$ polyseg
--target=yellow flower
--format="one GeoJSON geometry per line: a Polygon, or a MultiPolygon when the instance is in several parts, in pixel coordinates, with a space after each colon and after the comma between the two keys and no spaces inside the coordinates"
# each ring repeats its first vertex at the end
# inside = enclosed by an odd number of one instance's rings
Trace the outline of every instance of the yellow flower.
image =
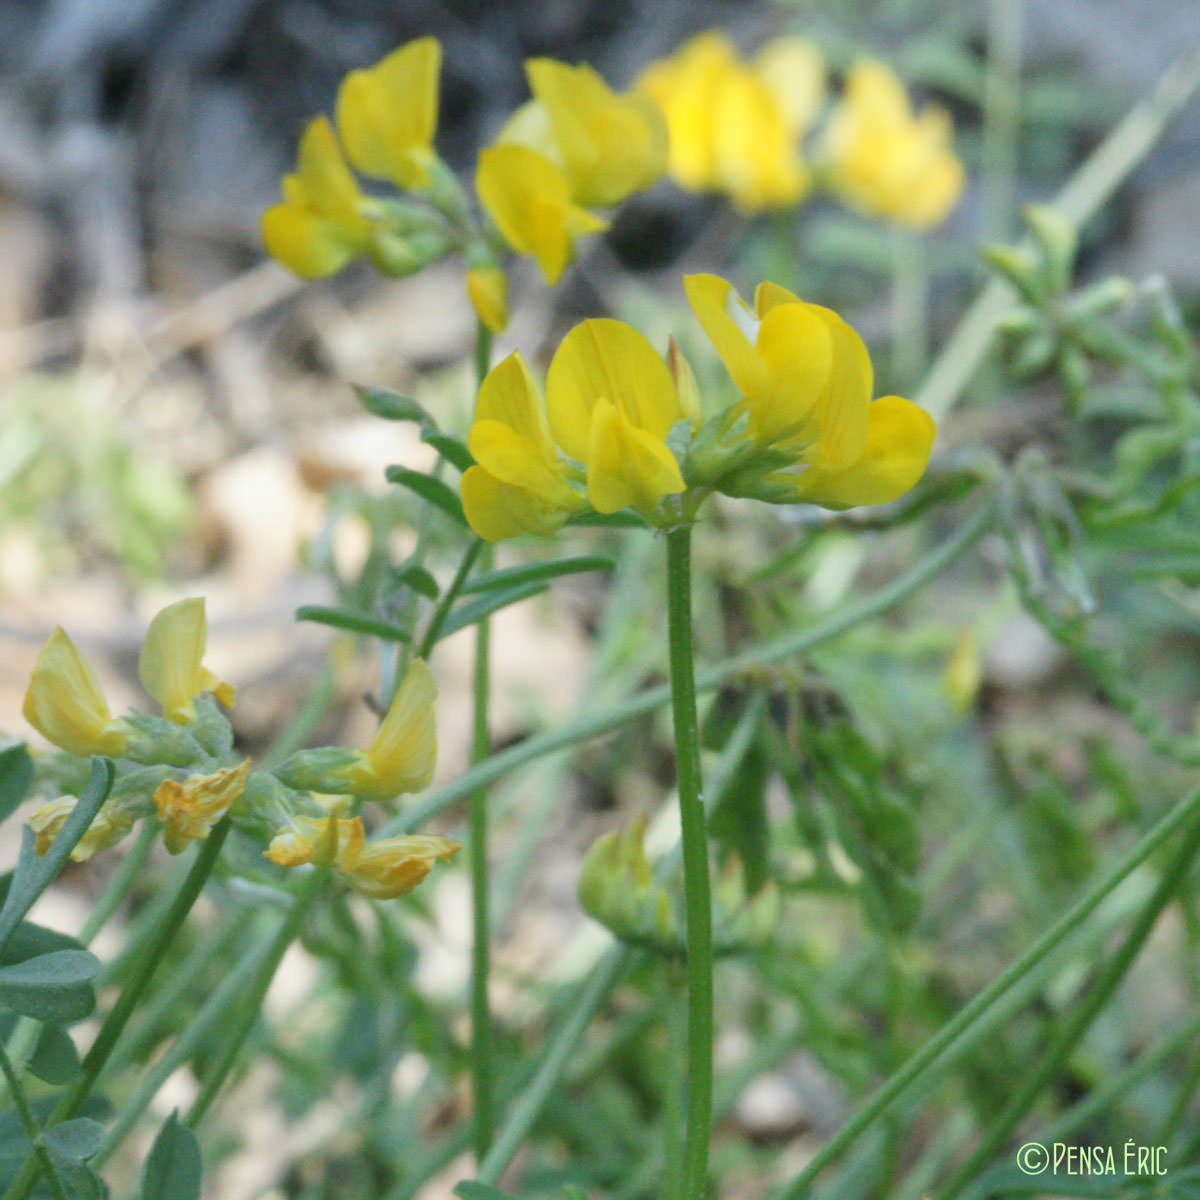
{"type": "Polygon", "coordinates": [[[548,419],[555,438],[566,454],[585,464],[589,501],[598,513],[612,513],[629,506],[642,511],[652,510],[665,495],[682,492],[685,486],[677,461],[664,442],[670,429],[684,417],[669,368],[641,334],[617,320],[595,319],[583,322],[566,335],[550,364],[546,386],[548,419]]]}
{"type": "Polygon", "coordinates": [[[859,335],[833,311],[805,303],[780,286],[765,282],[757,288],[754,311],[748,308],[727,282],[709,274],[684,279],[689,302],[743,397],[730,414],[730,425],[745,414],[748,438],[760,448],[780,451],[795,464],[761,478],[754,477],[740,494],[755,494],[775,502],[811,502],[831,509],[890,502],[913,486],[925,469],[936,430],[932,419],[914,403],[892,395],[872,401],[873,373],[868,353],[859,335]]]}
{"type": "Polygon", "coordinates": [[[121,724],[113,719],[95,676],[69,637],[57,626],[36,661],[24,699],[23,714],[28,722],[51,742],[74,755],[120,755],[125,748],[127,739],[121,724]]]}
{"type": "Polygon", "coordinates": [[[527,533],[548,534],[559,528],[583,503],[567,482],[568,468],[556,450],[542,403],[521,354],[516,351],[490,371],[481,385],[468,444],[477,464],[464,473],[461,487],[465,513],[474,531],[486,539],[494,541],[527,533]]]}
{"type": "Polygon", "coordinates": [[[234,768],[225,768],[207,776],[191,775],[182,783],[169,779],[162,782],[154,793],[153,800],[164,827],[164,843],[171,854],[177,854],[186,848],[188,841],[206,839],[210,831],[242,795],[250,767],[249,759],[234,768]]]}
{"type": "Polygon", "coordinates": [[[500,136],[500,143],[526,144],[562,169],[570,186],[572,200],[589,208],[614,206],[633,193],[648,188],[664,173],[669,139],[663,115],[650,96],[636,90],[626,95],[616,95],[593,69],[585,65],[572,66],[544,58],[527,61],[526,71],[535,99],[518,112],[500,136]]]}
{"type": "Polygon", "coordinates": [[[423,659],[415,659],[395,694],[388,712],[368,748],[358,754],[358,761],[335,772],[357,796],[368,799],[389,799],[400,794],[418,791],[428,786],[434,773],[437,747],[434,704],[437,692],[432,674],[423,659]]]}
{"type": "Polygon", "coordinates": [[[373,226],[363,212],[366,203],[357,183],[344,162],[332,128],[324,117],[318,117],[309,124],[300,141],[297,173],[285,177],[282,187],[285,202],[265,211],[261,225],[262,238],[269,254],[295,273],[309,280],[329,276],[370,247],[373,226]]]}
{"type": "Polygon", "coordinates": [[[166,717],[175,723],[185,724],[195,720],[194,697],[211,691],[226,708],[234,705],[235,693],[233,686],[218,679],[202,662],[206,644],[205,601],[201,598],[188,598],[169,605],[156,615],[149,626],[139,659],[139,677],[145,690],[160,704],[166,717]]]}
{"type": "Polygon", "coordinates": [[[507,279],[502,269],[496,266],[473,267],[467,272],[466,285],[468,297],[479,319],[487,330],[494,334],[499,334],[508,326],[507,279]]]}
{"type": "Polygon", "coordinates": [[[860,60],[849,70],[843,97],[830,120],[823,142],[831,183],[847,202],[864,212],[921,230],[940,224],[957,202],[964,184],[964,171],[952,148],[952,125],[948,112],[928,105],[915,117],[901,81],[883,64],[873,60],[860,60]]]}
{"type": "Polygon", "coordinates": [[[291,827],[276,834],[264,855],[277,864],[288,867],[314,863],[333,866],[351,887],[372,899],[390,899],[409,893],[426,878],[437,860],[447,861],[461,848],[460,844],[438,836],[409,835],[367,843],[361,818],[341,819],[331,814],[326,818],[295,816],[291,827]]]}
{"type": "Polygon", "coordinates": [[[440,45],[433,37],[424,37],[399,48],[370,69],[352,71],[343,81],[337,98],[336,113],[337,126],[350,163],[364,174],[389,180],[404,190],[418,190],[429,184],[434,155],[432,145],[438,118],[438,86],[441,55],[440,45]]]}
{"type": "Polygon", "coordinates": [[[641,83],[664,109],[670,133],[669,172],[682,187],[696,191],[718,191],[729,195],[741,210],[751,212],[795,205],[809,188],[810,176],[799,154],[798,143],[814,119],[824,92],[824,67],[819,51],[799,38],[785,38],[767,45],[754,63],[741,63],[730,40],[718,33],[705,33],[691,39],[671,58],[655,63],[642,76],[641,83]]]}
{"type": "MultiPolygon", "coordinates": [[[[112,846],[129,832],[133,823],[132,816],[111,801],[106,801],[70,854],[72,860],[78,862],[87,861],[95,854],[112,846]]],[[[63,796],[44,805],[31,816],[29,824],[36,836],[34,849],[38,856],[45,855],[78,803],[77,797],[63,796]]]]}
{"type": "Polygon", "coordinates": [[[515,251],[535,257],[548,283],[555,285],[574,253],[574,242],[580,237],[607,229],[607,223],[573,202],[569,181],[564,172],[545,156],[523,145],[503,144],[483,151],[480,156],[476,177],[476,187],[480,200],[494,221],[502,236],[515,251]]]}

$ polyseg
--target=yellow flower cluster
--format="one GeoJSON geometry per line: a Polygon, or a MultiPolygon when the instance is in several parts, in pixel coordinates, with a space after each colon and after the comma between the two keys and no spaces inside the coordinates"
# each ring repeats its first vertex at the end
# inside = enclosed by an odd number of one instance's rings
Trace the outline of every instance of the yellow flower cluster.
{"type": "MultiPolygon", "coordinates": [[[[373,740],[365,750],[324,749],[301,752],[273,772],[253,772],[249,760],[233,761],[232,732],[206,695],[232,706],[235,691],[205,667],[206,621],[203,599],[188,598],[166,607],[151,622],[138,660],[141,683],[162,709],[161,719],[136,713],[114,721],[93,671],[65,632],[57,628],[37,658],[23,705],[27,720],[50,741],[74,756],[103,755],[117,759],[117,778],[112,790],[71,854],[82,862],[126,836],[139,818],[158,815],[167,849],[174,855],[208,836],[219,821],[230,815],[254,832],[266,826],[275,832],[266,856],[286,866],[312,862],[333,866],[348,885],[376,899],[403,895],[426,877],[436,859],[447,859],[460,847],[440,837],[410,836],[367,843],[361,818],[337,822],[328,833],[326,809],[306,793],[315,787],[361,801],[386,799],[429,786],[436,762],[435,685],[426,663],[416,659],[402,682],[373,740]],[[336,844],[328,855],[312,849],[333,837],[336,844]]],[[[79,802],[75,796],[59,796],[41,807],[30,819],[37,854],[45,854],[79,802]]]]}
{"type": "Polygon", "coordinates": [[[815,148],[812,170],[801,158],[801,143],[816,125],[825,96],[825,66],[819,50],[802,39],[787,36],[768,43],[751,62],[741,60],[728,37],[711,31],[694,37],[670,57],[650,65],[639,81],[662,106],[670,131],[669,174],[684,189],[728,194],[739,209],[749,213],[795,206],[816,180],[859,211],[917,229],[933,228],[947,216],[961,194],[965,173],[952,148],[952,126],[948,113],[929,105],[915,116],[903,84],[887,66],[875,60],[859,60],[849,69],[842,98],[835,104],[815,148]]]}
{"type": "Polygon", "coordinates": [[[582,322],[565,337],[549,367],[544,406],[520,352],[510,355],[489,373],[481,385],[468,445],[477,463],[466,471],[461,482],[464,510],[471,525],[482,537],[493,541],[529,533],[550,533],[588,505],[603,514],[630,507],[649,516],[664,497],[682,492],[686,488],[677,460],[665,443],[669,431],[686,416],[670,370],[642,335],[619,321],[600,319],[582,322]]]}
{"type": "Polygon", "coordinates": [[[570,66],[546,58],[527,61],[526,72],[534,97],[514,114],[501,132],[496,145],[481,152],[476,178],[478,196],[509,246],[536,259],[548,283],[555,284],[573,255],[575,239],[607,227],[590,209],[611,207],[655,182],[666,168],[667,130],[661,113],[647,95],[639,91],[616,95],[596,72],[586,65],[570,66]]]}
{"type": "Polygon", "coordinates": [[[929,104],[915,115],[901,81],[883,64],[873,60],[860,60],[848,72],[843,99],[832,114],[822,142],[831,185],[853,208],[917,229],[929,229],[941,223],[957,202],[965,182],[964,169],[952,149],[953,128],[948,112],[929,104]]]}
{"type": "Polygon", "coordinates": [[[702,423],[693,375],[674,346],[667,366],[641,334],[615,320],[588,320],[567,334],[549,366],[544,407],[522,356],[516,352],[491,371],[480,388],[469,444],[477,463],[462,476],[462,498],[468,521],[479,536],[495,541],[528,533],[547,534],[587,507],[606,514],[629,507],[660,526],[688,519],[711,490],[778,503],[807,502],[834,509],[891,502],[914,485],[926,467],[935,433],[934,421],[914,403],[894,395],[873,399],[873,374],[868,352],[859,335],[833,311],[803,301],[780,286],[763,282],[750,309],[727,282],[709,274],[685,279],[688,301],[737,387],[740,400],[702,423]]]}
{"type": "Polygon", "coordinates": [[[687,190],[727,193],[739,209],[749,212],[790,207],[798,202],[810,188],[811,176],[800,155],[799,145],[817,117],[825,90],[824,63],[819,51],[801,38],[787,37],[770,42],[751,63],[740,60],[732,43],[723,34],[708,32],[690,39],[673,56],[649,66],[639,82],[657,100],[666,117],[670,133],[669,174],[687,190]]]}

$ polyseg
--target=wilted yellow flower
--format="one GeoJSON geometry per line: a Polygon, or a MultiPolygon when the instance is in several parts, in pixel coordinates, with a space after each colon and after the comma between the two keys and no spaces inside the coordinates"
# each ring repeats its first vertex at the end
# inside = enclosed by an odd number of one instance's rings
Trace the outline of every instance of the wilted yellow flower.
{"type": "Polygon", "coordinates": [[[476,177],[476,188],[481,202],[491,216],[503,237],[514,250],[535,257],[548,283],[556,284],[574,253],[574,242],[580,237],[605,230],[608,224],[573,201],[569,182],[564,172],[545,156],[523,145],[503,144],[481,152],[476,177]]]}
{"type": "Polygon", "coordinates": [[[795,205],[809,188],[810,175],[799,153],[799,142],[814,120],[824,93],[824,67],[820,52],[799,38],[783,38],[767,45],[753,63],[740,62],[732,43],[722,34],[709,32],[692,38],[672,57],[651,65],[639,81],[662,106],[670,130],[669,173],[684,189],[727,193],[741,210],[752,212],[795,205]]]}
{"type": "Polygon", "coordinates": [[[466,286],[468,297],[480,321],[492,334],[499,334],[508,326],[507,279],[502,269],[496,266],[472,267],[467,273],[466,286]]]}
{"type": "Polygon", "coordinates": [[[847,202],[864,212],[921,230],[940,224],[957,202],[964,184],[964,168],[952,150],[952,124],[948,112],[929,104],[915,117],[905,87],[889,68],[875,60],[861,60],[851,68],[846,81],[844,96],[831,117],[823,143],[831,183],[847,202]]]}
{"type": "MultiPolygon", "coordinates": [[[[111,847],[132,829],[133,818],[119,805],[107,800],[101,807],[82,837],[70,853],[71,860],[78,862],[88,861],[94,854],[111,847]]],[[[30,817],[29,824],[36,836],[34,851],[40,856],[45,855],[78,803],[77,797],[63,796],[44,805],[30,817]]]]}
{"type": "Polygon", "coordinates": [[[370,207],[343,159],[332,128],[323,116],[309,123],[300,141],[297,172],[284,178],[282,188],[285,202],[269,208],[262,217],[261,232],[268,253],[289,269],[307,280],[331,275],[370,247],[373,227],[365,212],[370,207]]]}
{"type": "Polygon", "coordinates": [[[427,787],[433,777],[436,761],[436,729],[434,704],[437,693],[433,675],[423,660],[415,658],[396,692],[389,710],[370,745],[359,754],[356,762],[335,772],[357,796],[368,799],[389,799],[402,793],[411,793],[427,787]]]}
{"type": "Polygon", "coordinates": [[[525,69],[535,98],[516,113],[499,137],[499,143],[524,144],[546,157],[565,173],[573,201],[587,207],[609,207],[652,185],[665,171],[668,145],[667,127],[660,109],[649,96],[639,91],[618,96],[593,69],[585,65],[574,66],[544,58],[527,61],[525,69]]]}
{"type": "Polygon", "coordinates": [[[713,275],[686,277],[688,300],[743,397],[730,414],[730,424],[745,414],[748,438],[760,448],[778,451],[792,461],[786,467],[732,481],[737,494],[756,495],[774,502],[809,502],[832,508],[879,504],[894,500],[914,485],[925,469],[936,430],[932,419],[916,404],[892,395],[872,401],[873,373],[868,353],[859,335],[833,311],[805,303],[784,288],[768,283],[759,285],[752,311],[727,282],[713,275]]]}
{"type": "Polygon", "coordinates": [[[235,693],[233,686],[218,679],[202,662],[206,645],[206,619],[204,598],[187,598],[165,607],[151,621],[139,658],[139,677],[145,690],[161,705],[165,717],[180,725],[195,720],[194,697],[210,691],[226,707],[234,705],[235,693]]]}
{"type": "Polygon", "coordinates": [[[162,782],[154,793],[153,800],[163,824],[164,843],[171,854],[177,854],[186,848],[189,841],[205,839],[216,824],[242,795],[250,767],[249,759],[234,768],[225,768],[207,776],[191,775],[182,783],[169,779],[162,782]]]}
{"type": "Polygon", "coordinates": [[[428,185],[434,157],[433,142],[438,118],[438,88],[441,54],[440,44],[430,36],[413,41],[394,51],[371,69],[352,71],[339,88],[336,109],[337,127],[350,164],[365,174],[390,180],[402,189],[415,190],[428,185]]]}
{"type": "Polygon", "coordinates": [[[52,743],[75,755],[119,755],[124,751],[127,739],[121,724],[113,719],[94,674],[67,634],[57,626],[36,661],[24,699],[23,714],[28,722],[52,743]]]}
{"type": "Polygon", "coordinates": [[[460,844],[438,836],[408,835],[367,843],[361,818],[341,819],[332,814],[324,818],[300,815],[293,818],[293,827],[280,831],[263,854],[277,864],[288,867],[312,863],[334,867],[340,876],[354,889],[374,899],[390,899],[409,893],[426,878],[437,860],[447,861],[461,848],[460,844]]]}

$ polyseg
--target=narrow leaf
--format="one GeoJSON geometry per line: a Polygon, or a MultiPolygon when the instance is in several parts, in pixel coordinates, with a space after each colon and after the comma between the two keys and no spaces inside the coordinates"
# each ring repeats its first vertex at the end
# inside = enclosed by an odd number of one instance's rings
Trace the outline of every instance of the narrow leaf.
{"type": "Polygon", "coordinates": [[[596,527],[637,528],[645,529],[649,527],[646,521],[635,513],[624,511],[608,514],[604,514],[590,511],[570,516],[565,524],[575,526],[596,527]]]}
{"type": "Polygon", "coordinates": [[[429,413],[413,398],[383,388],[357,388],[358,398],[365,408],[373,415],[387,420],[415,422],[424,425],[434,425],[429,413]]]}
{"type": "Polygon", "coordinates": [[[403,627],[384,620],[348,610],[322,606],[309,605],[298,608],[294,614],[297,621],[309,621],[355,632],[379,637],[386,640],[408,642],[412,636],[403,627]]]}
{"type": "Polygon", "coordinates": [[[463,593],[483,592],[519,584],[545,580],[567,575],[595,571],[605,571],[613,569],[614,561],[606,556],[593,555],[572,557],[532,564],[527,564],[485,572],[469,578],[462,589],[463,593]]]}
{"type": "Polygon", "coordinates": [[[199,1200],[201,1185],[201,1156],[198,1142],[192,1130],[178,1122],[178,1112],[173,1112],[164,1124],[156,1138],[147,1160],[142,1179],[141,1200],[199,1200]]]}
{"type": "Polygon", "coordinates": [[[407,586],[431,600],[436,600],[440,592],[439,585],[433,575],[424,567],[416,563],[409,563],[396,568],[392,575],[394,583],[398,586],[407,586]]]}
{"type": "Polygon", "coordinates": [[[432,430],[425,430],[421,439],[435,448],[441,456],[459,471],[464,472],[470,467],[475,465],[475,461],[466,445],[457,438],[432,430]]]}
{"type": "Polygon", "coordinates": [[[462,605],[452,612],[443,625],[439,640],[448,636],[457,631],[479,622],[498,610],[548,590],[547,584],[534,582],[503,591],[492,591],[462,605]]]}
{"type": "Polygon", "coordinates": [[[114,770],[111,761],[93,755],[91,775],[75,807],[45,855],[39,857],[34,850],[35,837],[27,825],[22,831],[22,844],[19,859],[0,913],[0,951],[32,905],[57,875],[74,847],[87,830],[111,788],[114,770]]]}
{"type": "Polygon", "coordinates": [[[475,1181],[462,1181],[453,1188],[453,1193],[463,1200],[518,1200],[509,1193],[503,1192],[491,1184],[475,1181]]]}
{"type": "Polygon", "coordinates": [[[32,761],[24,742],[4,748],[0,753],[0,821],[5,820],[23,800],[32,782],[33,776],[32,761]]]}
{"type": "Polygon", "coordinates": [[[387,469],[386,474],[387,481],[407,487],[428,502],[432,504],[463,526],[467,525],[461,502],[457,494],[445,483],[428,475],[406,468],[394,466],[387,469]]]}

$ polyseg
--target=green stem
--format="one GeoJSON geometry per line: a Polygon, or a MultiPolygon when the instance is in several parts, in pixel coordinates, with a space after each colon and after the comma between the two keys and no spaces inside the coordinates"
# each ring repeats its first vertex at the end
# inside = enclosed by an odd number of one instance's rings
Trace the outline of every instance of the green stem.
{"type": "MultiPolygon", "coordinates": [[[[470,795],[468,817],[468,851],[472,898],[472,963],[470,989],[471,1025],[471,1069],[473,1104],[473,1145],[477,1165],[486,1159],[494,1137],[493,1032],[490,1005],[490,940],[488,838],[488,791],[481,786],[470,795]]],[[[473,696],[471,762],[473,766],[487,760],[491,750],[489,722],[490,694],[490,622],[485,618],[476,625],[473,672],[473,696]]],[[[476,325],[475,370],[477,387],[481,386],[490,368],[492,335],[480,319],[476,325]]],[[[467,571],[471,568],[468,559],[478,556],[481,570],[487,571],[492,563],[492,549],[480,539],[476,539],[463,561],[467,571]]],[[[460,588],[467,572],[461,569],[454,581],[460,588]]]]}
{"type": "MultiPolygon", "coordinates": [[[[482,1163],[490,1148],[494,1134],[493,1092],[493,1035],[489,999],[490,945],[488,839],[488,790],[481,787],[470,796],[468,818],[468,846],[472,896],[471,1069],[474,1104],[474,1147],[477,1163],[482,1163]]],[[[473,676],[472,764],[483,762],[490,753],[489,710],[490,684],[490,623],[485,619],[477,624],[473,676]]],[[[481,565],[486,571],[491,557],[490,546],[481,557],[481,565]]]]}
{"type": "Polygon", "coordinates": [[[683,1200],[699,1200],[705,1194],[712,1109],[713,1063],[713,945],[706,814],[703,804],[691,615],[690,526],[684,525],[667,532],[667,584],[670,681],[675,740],[684,873],[688,1006],[687,1053],[687,1099],[681,1188],[677,1194],[683,1200]]]}
{"type": "Polygon", "coordinates": [[[1010,1097],[1003,1111],[989,1125],[986,1135],[970,1156],[938,1191],[939,1200],[952,1200],[982,1170],[1001,1147],[1090,1027],[1130,968],[1162,912],[1180,890],[1200,846],[1200,821],[1197,821],[1176,851],[1119,949],[1105,965],[1086,999],[1038,1057],[1022,1085],[1010,1097]]]}
{"type": "Polygon", "coordinates": [[[1020,114],[1020,79],[1023,0],[987,0],[987,58],[984,81],[983,112],[983,213],[981,223],[985,240],[1002,241],[1011,237],[1015,186],[1018,168],[1017,155],[1020,114]]]}
{"type": "Polygon", "coordinates": [[[291,906],[262,957],[240,1001],[231,1032],[221,1054],[210,1070],[201,1090],[188,1115],[186,1123],[194,1129],[201,1121],[234,1065],[260,1011],[263,999],[271,983],[279,963],[287,949],[296,936],[312,905],[327,881],[327,871],[319,867],[302,883],[291,906]]]}
{"type": "MultiPolygon", "coordinates": [[[[915,566],[858,602],[843,605],[836,614],[816,624],[746,650],[700,672],[696,680],[697,690],[714,690],[738,675],[802,654],[883,613],[917,591],[979,541],[992,525],[995,509],[994,502],[986,502],[954,536],[942,542],[915,566]]],[[[529,738],[496,753],[452,782],[430,792],[421,803],[386,825],[380,836],[393,836],[412,831],[431,818],[520,766],[616,729],[663,706],[671,697],[671,688],[665,685],[648,689],[618,704],[598,708],[565,726],[529,738]]]]}
{"type": "Polygon", "coordinates": [[[959,1053],[970,1044],[970,1035],[996,1002],[1023,980],[1035,967],[1083,924],[1105,898],[1157,849],[1200,811],[1200,789],[1183,799],[1139,841],[1053,925],[1017,959],[938,1031],[922,1048],[894,1073],[822,1148],[793,1180],[772,1194],[772,1200],[800,1200],[808,1195],[810,1186],[822,1170],[869,1128],[916,1080],[945,1058],[952,1047],[959,1053]]]}
{"type": "Polygon", "coordinates": [[[81,944],[88,945],[106,923],[125,896],[144,866],[152,846],[158,835],[157,823],[149,820],[144,822],[134,843],[93,907],[79,935],[81,944]]]}
{"type": "Polygon", "coordinates": [[[454,577],[440,598],[417,652],[418,657],[427,660],[430,656],[452,607],[486,543],[481,538],[475,538],[467,547],[454,577]]]}
{"type": "Polygon", "coordinates": [[[919,235],[909,230],[896,227],[891,231],[890,240],[892,274],[891,303],[892,348],[891,365],[893,384],[897,391],[906,392],[916,385],[925,367],[927,357],[929,276],[923,243],[919,235]]]}
{"type": "Polygon", "coordinates": [[[15,1069],[6,1051],[0,1045],[0,1066],[14,1101],[31,1146],[31,1150],[47,1180],[55,1200],[68,1200],[66,1192],[58,1176],[49,1153],[42,1139],[42,1134],[15,1069]]]}
{"type": "MultiPolygon", "coordinates": [[[[167,949],[184,923],[214,867],[231,826],[230,819],[226,816],[216,825],[202,844],[193,863],[154,936],[149,939],[133,966],[129,979],[82,1062],[80,1075],[59,1101],[47,1122],[48,1127],[70,1118],[90,1093],[136,1006],[165,957],[167,949]]],[[[40,1170],[40,1164],[32,1156],[27,1159],[3,1200],[24,1200],[32,1189],[40,1170]]]]}

